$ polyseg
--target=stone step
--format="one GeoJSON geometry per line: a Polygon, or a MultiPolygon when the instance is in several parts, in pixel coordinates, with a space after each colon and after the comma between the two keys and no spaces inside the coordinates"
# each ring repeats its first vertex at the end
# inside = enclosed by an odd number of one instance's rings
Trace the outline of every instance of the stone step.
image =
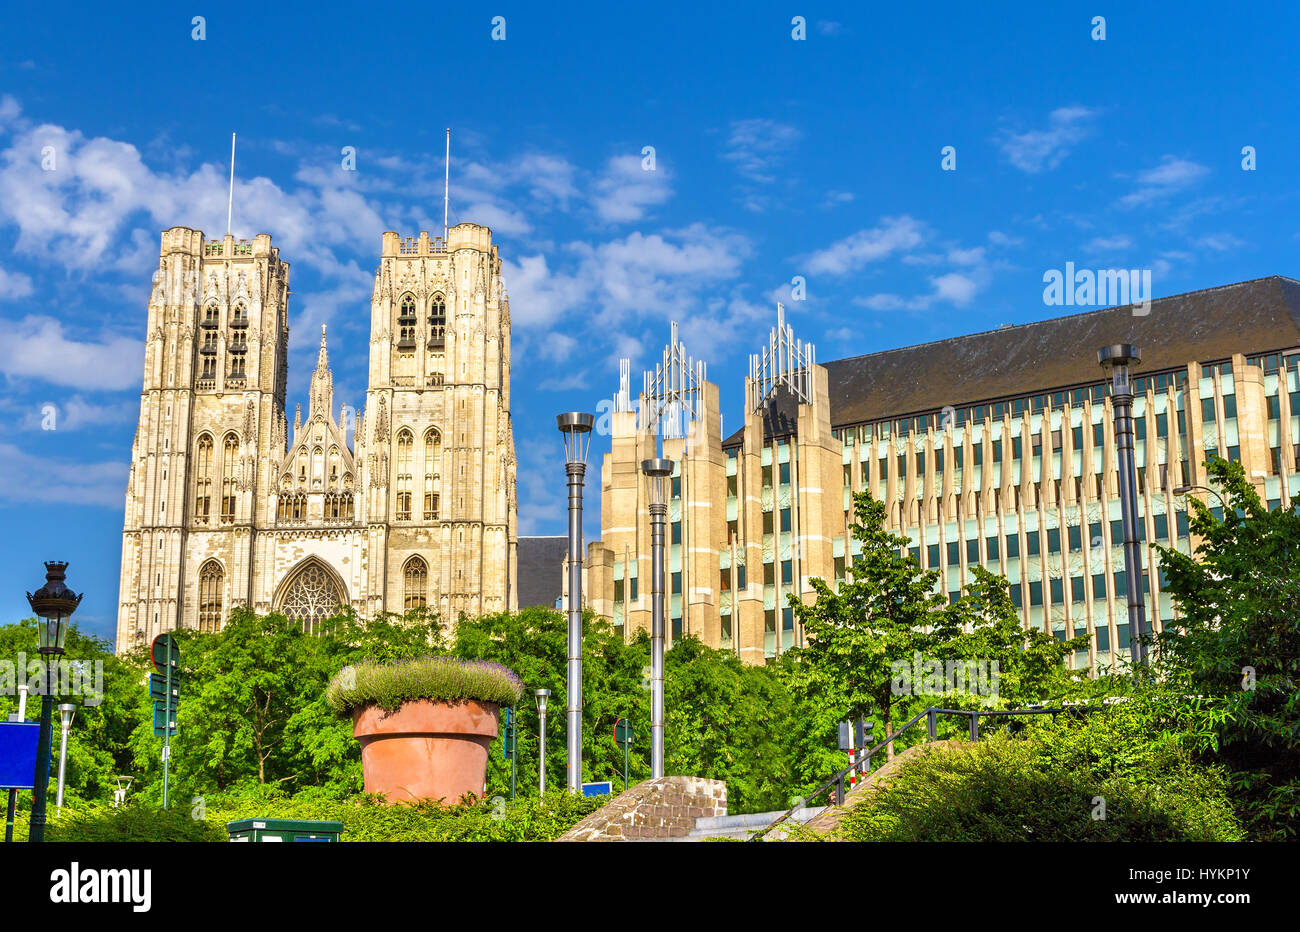
{"type": "MultiPolygon", "coordinates": [[[[677,841],[703,841],[707,839],[718,838],[745,839],[755,832],[765,827],[782,815],[783,811],[701,818],[697,819],[695,827],[687,836],[672,840],[677,841]]],[[[792,814],[788,822],[804,823],[824,811],[825,807],[806,807],[792,814]]],[[[779,840],[785,837],[785,833],[778,829],[768,835],[774,840],[779,840]]]]}

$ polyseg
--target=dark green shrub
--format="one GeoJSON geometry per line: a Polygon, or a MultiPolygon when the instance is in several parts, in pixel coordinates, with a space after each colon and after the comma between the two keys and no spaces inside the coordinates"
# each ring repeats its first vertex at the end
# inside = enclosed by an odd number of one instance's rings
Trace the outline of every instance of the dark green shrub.
{"type": "MultiPolygon", "coordinates": [[[[342,822],[344,842],[404,842],[552,841],[610,799],[606,797],[581,797],[559,791],[548,794],[544,804],[536,798],[520,799],[511,804],[502,799],[452,807],[423,804],[384,805],[372,797],[363,796],[344,801],[308,797],[279,797],[255,792],[242,796],[199,800],[166,810],[136,803],[117,808],[90,806],[74,810],[66,807],[61,817],[47,826],[46,840],[76,842],[226,842],[226,823],[251,818],[305,819],[342,822]]],[[[25,818],[16,837],[25,838],[25,818]]]]}
{"type": "Polygon", "coordinates": [[[1244,836],[1228,798],[1227,782],[1221,771],[1196,765],[1179,747],[1149,744],[1150,754],[1138,752],[1126,763],[1107,751],[1090,757],[1079,737],[1090,728],[1073,725],[1074,733],[1065,725],[1026,729],[1023,738],[1000,733],[973,745],[935,750],[904,764],[895,778],[877,797],[853,810],[841,826],[840,839],[865,841],[1238,841],[1244,836]]]}
{"type": "Polygon", "coordinates": [[[165,810],[137,803],[131,803],[118,808],[90,806],[77,810],[65,809],[60,817],[48,823],[45,840],[59,842],[210,842],[227,840],[224,825],[192,818],[188,806],[165,810]]]}

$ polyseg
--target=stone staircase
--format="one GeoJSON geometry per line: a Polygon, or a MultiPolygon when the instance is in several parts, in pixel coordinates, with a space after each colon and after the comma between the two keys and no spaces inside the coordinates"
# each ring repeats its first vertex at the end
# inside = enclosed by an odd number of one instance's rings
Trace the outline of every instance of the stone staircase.
{"type": "MultiPolygon", "coordinates": [[[[693,829],[685,836],[663,840],[678,842],[698,842],[716,840],[746,841],[751,834],[764,828],[781,815],[783,811],[697,818],[693,829]]],[[[808,807],[795,812],[786,822],[805,823],[824,811],[825,807],[808,807]]],[[[787,833],[782,826],[771,832],[765,840],[781,840],[787,837],[787,833]]]]}

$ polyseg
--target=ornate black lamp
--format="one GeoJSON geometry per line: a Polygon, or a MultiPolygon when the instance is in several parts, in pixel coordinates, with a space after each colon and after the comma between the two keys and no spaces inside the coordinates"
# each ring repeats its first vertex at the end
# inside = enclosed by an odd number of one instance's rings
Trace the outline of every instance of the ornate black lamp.
{"type": "Polygon", "coordinates": [[[52,561],[46,563],[46,583],[35,594],[26,593],[32,610],[41,620],[39,627],[39,652],[44,660],[45,673],[38,741],[38,753],[34,778],[34,795],[30,824],[29,841],[43,842],[46,806],[51,761],[52,717],[55,702],[56,670],[59,657],[65,653],[65,641],[70,618],[83,597],[67,588],[64,582],[68,563],[52,561]]]}

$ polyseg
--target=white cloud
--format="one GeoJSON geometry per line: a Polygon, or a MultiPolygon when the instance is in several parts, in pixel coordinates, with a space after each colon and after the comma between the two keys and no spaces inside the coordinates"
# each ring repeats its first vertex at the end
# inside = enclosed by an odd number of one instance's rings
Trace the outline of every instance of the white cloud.
{"type": "Polygon", "coordinates": [[[58,402],[50,400],[7,406],[11,409],[18,407],[22,412],[19,421],[19,428],[26,431],[48,430],[52,421],[54,431],[74,431],[132,422],[139,415],[139,408],[134,395],[125,401],[107,404],[98,404],[88,400],[78,393],[58,402]]]}
{"type": "Polygon", "coordinates": [[[1119,206],[1129,208],[1148,204],[1185,189],[1199,181],[1209,173],[1209,167],[1170,155],[1165,155],[1158,166],[1142,171],[1137,175],[1138,189],[1120,199],[1119,206]]]}
{"type": "Polygon", "coordinates": [[[1195,244],[1199,247],[1219,252],[1236,249],[1246,245],[1245,241],[1230,233],[1220,233],[1216,234],[1210,234],[1199,238],[1195,244]]]}
{"type": "Polygon", "coordinates": [[[617,223],[637,221],[646,216],[648,209],[666,202],[673,194],[667,169],[656,161],[655,171],[643,170],[641,157],[630,155],[611,157],[602,174],[593,185],[592,206],[601,220],[617,223]]]}
{"type": "Polygon", "coordinates": [[[983,264],[985,257],[985,247],[974,247],[969,249],[956,248],[949,250],[947,257],[948,261],[956,265],[970,266],[983,264]]]}
{"type": "Polygon", "coordinates": [[[63,462],[27,453],[15,445],[0,442],[0,470],[7,478],[0,486],[0,500],[26,504],[35,501],[66,505],[84,505],[122,508],[129,468],[125,462],[77,463],[63,462]]]}
{"type": "Polygon", "coordinates": [[[959,307],[966,306],[987,285],[989,278],[988,273],[982,270],[974,274],[952,272],[928,279],[932,290],[928,293],[906,298],[894,293],[879,293],[854,299],[854,303],[872,310],[883,311],[906,310],[920,311],[928,309],[937,303],[944,303],[959,307]]]}
{"type": "Polygon", "coordinates": [[[783,162],[785,154],[798,142],[803,134],[796,127],[765,118],[734,121],[730,124],[729,133],[722,158],[734,164],[741,175],[752,181],[766,184],[775,181],[774,170],[783,162]]]}
{"type": "Polygon", "coordinates": [[[909,216],[885,218],[876,227],[859,231],[813,254],[807,262],[808,272],[816,274],[843,275],[900,252],[907,252],[921,244],[924,239],[924,226],[909,216]]]}
{"type": "Polygon", "coordinates": [[[1020,133],[1004,132],[998,141],[1003,153],[1014,166],[1022,171],[1033,174],[1057,167],[1076,145],[1092,133],[1091,121],[1097,114],[1096,110],[1080,106],[1058,108],[1049,114],[1048,128],[1040,130],[1031,130],[1020,133]]]}
{"type": "Polygon", "coordinates": [[[1096,252],[1112,252],[1130,249],[1133,245],[1133,239],[1123,233],[1108,237],[1095,237],[1087,242],[1084,246],[1085,250],[1096,252]]]}
{"type": "Polygon", "coordinates": [[[33,293],[33,287],[32,280],[27,275],[16,272],[10,272],[0,267],[0,300],[13,300],[29,296],[33,293]]]}
{"type": "Polygon", "coordinates": [[[544,327],[553,326],[581,303],[589,293],[591,285],[580,277],[552,271],[545,255],[540,253],[532,256],[521,256],[517,263],[503,257],[503,276],[508,290],[512,324],[517,327],[544,327]]]}
{"type": "Polygon", "coordinates": [[[143,369],[143,340],[109,336],[102,342],[78,342],[65,336],[62,322],[47,316],[29,315],[10,327],[6,339],[0,342],[0,372],[10,378],[36,378],[52,384],[84,389],[116,390],[139,386],[143,369]]]}

